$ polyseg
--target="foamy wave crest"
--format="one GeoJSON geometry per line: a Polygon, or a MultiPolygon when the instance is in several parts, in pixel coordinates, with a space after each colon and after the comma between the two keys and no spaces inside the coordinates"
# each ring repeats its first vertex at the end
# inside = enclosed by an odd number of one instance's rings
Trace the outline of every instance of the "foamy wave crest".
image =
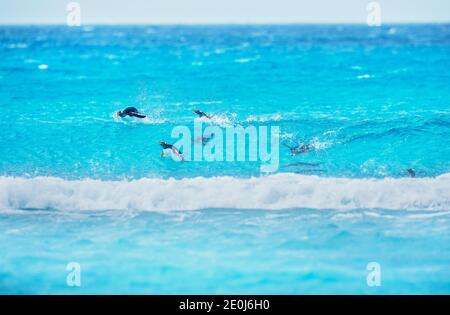
{"type": "Polygon", "coordinates": [[[20,178],[14,177],[0,177],[0,209],[47,209],[70,210],[191,210],[211,208],[274,209],[306,208],[319,209],[363,209],[376,208],[406,210],[450,210],[450,173],[435,178],[373,179],[361,179],[329,178],[285,173],[270,176],[242,179],[231,177],[177,179],[143,179],[131,181],[105,181],[88,179],[71,181],[53,177],[20,178]]]}

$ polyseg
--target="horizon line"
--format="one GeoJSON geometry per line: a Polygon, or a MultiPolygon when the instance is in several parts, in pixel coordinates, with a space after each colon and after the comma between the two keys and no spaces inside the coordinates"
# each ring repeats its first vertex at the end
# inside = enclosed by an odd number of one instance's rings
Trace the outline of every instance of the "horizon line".
{"type": "MultiPolygon", "coordinates": [[[[102,22],[98,23],[88,23],[77,26],[69,26],[65,23],[40,23],[42,22],[34,23],[35,22],[27,23],[0,23],[0,26],[66,26],[74,28],[78,27],[101,26],[265,26],[278,26],[301,25],[344,25],[367,26],[367,23],[361,22],[155,22],[143,23],[139,22],[135,23],[122,22],[116,23],[106,23],[102,22]]],[[[381,26],[368,26],[370,27],[382,27],[385,25],[420,25],[441,24],[443,25],[450,24],[450,20],[446,21],[393,21],[381,23],[381,26]]]]}

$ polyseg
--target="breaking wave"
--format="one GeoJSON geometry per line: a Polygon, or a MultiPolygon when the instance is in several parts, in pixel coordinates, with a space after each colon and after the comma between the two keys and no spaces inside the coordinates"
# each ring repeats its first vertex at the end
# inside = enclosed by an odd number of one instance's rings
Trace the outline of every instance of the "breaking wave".
{"type": "Polygon", "coordinates": [[[149,178],[130,181],[105,181],[89,179],[77,180],[69,180],[53,177],[37,177],[33,178],[13,177],[0,177],[0,209],[46,209],[69,210],[144,210],[155,211],[178,210],[190,210],[214,208],[265,209],[285,209],[300,208],[323,209],[366,209],[379,208],[397,210],[450,210],[450,173],[433,178],[407,178],[363,179],[331,178],[284,173],[269,176],[248,178],[220,177],[208,178],[165,179],[149,178]]]}

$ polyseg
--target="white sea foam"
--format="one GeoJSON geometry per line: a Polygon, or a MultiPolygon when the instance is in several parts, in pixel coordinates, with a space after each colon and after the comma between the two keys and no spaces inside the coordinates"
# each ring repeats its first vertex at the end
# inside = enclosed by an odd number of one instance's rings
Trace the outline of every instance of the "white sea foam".
{"type": "Polygon", "coordinates": [[[89,179],[79,180],[68,180],[52,177],[25,178],[21,177],[0,177],[0,209],[40,209],[79,210],[142,210],[155,211],[178,210],[191,210],[211,208],[272,209],[310,208],[315,209],[370,209],[379,208],[397,210],[450,210],[450,173],[435,178],[365,179],[331,178],[284,173],[264,177],[244,178],[225,177],[205,178],[201,177],[177,180],[149,178],[131,181],[105,181],[89,179]]]}
{"type": "Polygon", "coordinates": [[[225,128],[233,125],[233,122],[236,116],[235,114],[230,114],[232,115],[226,114],[222,114],[218,115],[213,113],[211,118],[208,118],[204,117],[198,118],[200,122],[207,123],[218,125],[225,128]]]}
{"type": "Polygon", "coordinates": [[[258,116],[254,115],[251,115],[244,121],[249,122],[274,122],[282,120],[282,118],[281,114],[273,114],[271,115],[262,115],[258,116]]]}
{"type": "Polygon", "coordinates": [[[9,44],[4,47],[6,47],[10,49],[24,49],[28,48],[28,45],[25,43],[15,43],[13,44],[9,44]]]}
{"type": "Polygon", "coordinates": [[[137,119],[136,121],[140,123],[152,125],[163,124],[168,121],[167,120],[167,119],[161,117],[157,117],[147,116],[146,118],[142,119],[137,119]]]}
{"type": "Polygon", "coordinates": [[[115,122],[125,124],[140,123],[150,125],[154,125],[163,124],[168,120],[159,116],[146,116],[145,118],[141,119],[129,117],[126,117],[125,119],[118,116],[117,113],[112,113],[111,116],[114,120],[115,122]]]}
{"type": "Polygon", "coordinates": [[[235,59],[235,62],[238,63],[247,63],[252,61],[254,59],[248,58],[241,58],[239,59],[235,59]]]}
{"type": "Polygon", "coordinates": [[[314,149],[319,150],[323,150],[328,148],[334,143],[331,141],[322,141],[317,137],[315,137],[311,139],[310,144],[314,149]]]}

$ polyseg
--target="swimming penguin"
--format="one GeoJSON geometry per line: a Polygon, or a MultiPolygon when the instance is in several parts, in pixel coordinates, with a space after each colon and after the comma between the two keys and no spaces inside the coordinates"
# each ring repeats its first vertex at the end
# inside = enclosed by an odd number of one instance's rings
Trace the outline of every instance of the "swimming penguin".
{"type": "Polygon", "coordinates": [[[163,150],[161,152],[161,157],[165,156],[164,155],[164,151],[168,149],[169,149],[180,158],[184,161],[184,158],[182,154],[179,149],[174,146],[174,145],[166,143],[167,142],[161,141],[158,143],[162,146],[163,150]]]}
{"type": "Polygon", "coordinates": [[[213,139],[215,135],[216,134],[212,133],[211,134],[203,136],[201,136],[196,139],[195,139],[194,143],[203,143],[201,144],[206,145],[209,141],[213,139]]]}
{"type": "Polygon", "coordinates": [[[140,118],[145,118],[146,116],[142,114],[141,115],[135,107],[128,107],[121,111],[118,111],[117,114],[118,116],[123,118],[124,117],[128,116],[140,118]]]}
{"type": "Polygon", "coordinates": [[[209,119],[211,119],[211,116],[208,115],[202,111],[198,110],[199,109],[196,109],[192,110],[192,111],[197,114],[200,118],[205,117],[209,119]]]}
{"type": "Polygon", "coordinates": [[[291,151],[291,155],[296,155],[305,153],[311,150],[311,146],[308,144],[301,144],[303,145],[298,144],[297,146],[290,146],[284,143],[281,144],[286,147],[291,151]]]}
{"type": "Polygon", "coordinates": [[[415,178],[416,177],[416,173],[415,172],[412,168],[410,168],[406,169],[406,170],[412,178],[415,178]]]}

